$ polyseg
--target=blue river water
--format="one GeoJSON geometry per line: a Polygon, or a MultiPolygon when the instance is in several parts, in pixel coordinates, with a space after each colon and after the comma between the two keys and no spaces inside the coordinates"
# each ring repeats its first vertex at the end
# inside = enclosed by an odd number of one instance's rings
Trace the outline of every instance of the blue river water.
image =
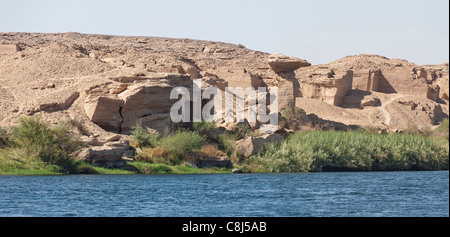
{"type": "Polygon", "coordinates": [[[336,217],[427,217],[449,217],[449,171],[438,172],[390,172],[356,173],[292,173],[270,174],[223,174],[201,175],[78,175],[56,176],[0,176],[0,216],[12,217],[16,216],[49,217],[336,217]]]}

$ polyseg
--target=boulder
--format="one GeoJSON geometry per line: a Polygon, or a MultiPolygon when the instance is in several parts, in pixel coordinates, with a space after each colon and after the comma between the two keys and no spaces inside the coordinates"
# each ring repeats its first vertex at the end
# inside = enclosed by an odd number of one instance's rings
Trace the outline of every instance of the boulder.
{"type": "Polygon", "coordinates": [[[130,133],[132,127],[141,127],[145,129],[153,129],[159,133],[163,133],[172,127],[170,112],[172,105],[178,101],[178,99],[169,99],[172,89],[179,86],[188,88],[192,88],[192,82],[189,77],[185,75],[154,73],[147,75],[138,73],[133,75],[133,77],[124,77],[120,76],[109,79],[123,84],[115,83],[111,85],[107,83],[89,88],[86,92],[87,96],[84,107],[86,114],[90,120],[105,130],[111,132],[126,134],[130,133]],[[134,84],[126,84],[134,82],[134,84]]]}
{"type": "Polygon", "coordinates": [[[58,103],[52,102],[54,103],[48,103],[40,104],[38,107],[40,111],[44,111],[48,110],[53,111],[55,108],[57,104],[58,103]]]}
{"type": "Polygon", "coordinates": [[[361,107],[377,106],[380,105],[381,102],[379,98],[377,97],[370,97],[368,98],[364,98],[361,102],[361,107]]]}
{"type": "Polygon", "coordinates": [[[122,138],[121,135],[117,134],[113,134],[115,135],[112,135],[106,138],[106,142],[114,142],[118,141],[122,138]]]}
{"type": "Polygon", "coordinates": [[[137,127],[141,127],[146,128],[150,132],[148,133],[159,134],[167,134],[167,132],[169,132],[173,125],[172,121],[170,117],[170,114],[166,113],[161,113],[163,114],[153,114],[139,118],[136,119],[135,123],[137,127]]]}
{"type": "Polygon", "coordinates": [[[284,138],[280,135],[276,134],[268,134],[258,137],[248,137],[243,139],[236,142],[234,148],[245,158],[247,158],[253,154],[255,154],[263,148],[266,144],[273,143],[281,142],[284,138]]]}
{"type": "Polygon", "coordinates": [[[192,165],[193,167],[198,168],[207,168],[216,167],[230,168],[234,167],[230,159],[226,156],[218,156],[206,154],[202,152],[192,152],[188,154],[187,154],[184,160],[192,165]]]}
{"type": "Polygon", "coordinates": [[[235,168],[235,169],[232,170],[232,173],[244,173],[243,170],[235,168]]]}
{"type": "Polygon", "coordinates": [[[225,156],[221,157],[209,156],[207,157],[202,158],[204,159],[199,160],[197,164],[195,165],[199,168],[209,168],[213,167],[226,168],[232,168],[232,163],[228,157],[225,156]]]}
{"type": "Polygon", "coordinates": [[[82,161],[90,163],[99,166],[110,168],[123,166],[126,161],[131,161],[133,156],[133,151],[128,149],[128,147],[123,147],[101,146],[94,147],[84,148],[77,152],[75,156],[76,159],[82,161]]]}
{"type": "Polygon", "coordinates": [[[104,146],[111,147],[115,147],[119,148],[123,147],[124,148],[128,148],[129,146],[129,142],[127,141],[125,142],[116,141],[112,142],[108,142],[104,143],[104,146]]]}
{"type": "Polygon", "coordinates": [[[269,56],[269,58],[268,63],[271,69],[276,72],[278,73],[283,72],[292,72],[296,70],[301,67],[305,67],[310,66],[312,64],[305,60],[292,57],[281,54],[273,54],[269,56]]]}
{"type": "Polygon", "coordinates": [[[120,132],[121,128],[122,118],[120,112],[123,101],[117,98],[101,96],[97,97],[93,96],[87,96],[84,107],[85,112],[89,119],[102,128],[108,131],[113,132],[120,132]]]}
{"type": "Polygon", "coordinates": [[[16,44],[0,44],[0,54],[10,54],[18,52],[20,49],[20,47],[16,44]]]}
{"type": "Polygon", "coordinates": [[[381,101],[379,97],[372,92],[357,89],[353,90],[353,89],[348,92],[347,93],[342,102],[341,107],[346,108],[356,108],[363,109],[370,106],[376,107],[377,106],[381,106],[381,101]]]}
{"type": "Polygon", "coordinates": [[[114,94],[119,94],[126,90],[127,89],[129,85],[127,84],[120,84],[116,86],[111,89],[110,89],[109,93],[114,94]]]}
{"type": "Polygon", "coordinates": [[[158,127],[159,130],[167,124],[170,119],[170,110],[172,106],[177,100],[170,100],[170,94],[173,88],[173,87],[165,83],[161,83],[152,85],[146,84],[139,84],[130,86],[125,92],[121,93],[118,97],[123,100],[123,106],[122,110],[123,122],[121,128],[123,133],[127,133],[131,131],[131,127],[136,126],[139,124],[144,125],[147,127],[153,128],[153,126],[158,127]]]}
{"type": "Polygon", "coordinates": [[[80,95],[80,93],[78,92],[73,92],[72,94],[63,101],[58,102],[58,103],[56,107],[57,110],[64,110],[71,106],[80,95]]]}
{"type": "Polygon", "coordinates": [[[104,142],[99,141],[97,137],[91,136],[81,136],[80,140],[85,143],[91,146],[103,146],[104,144],[104,142]]]}

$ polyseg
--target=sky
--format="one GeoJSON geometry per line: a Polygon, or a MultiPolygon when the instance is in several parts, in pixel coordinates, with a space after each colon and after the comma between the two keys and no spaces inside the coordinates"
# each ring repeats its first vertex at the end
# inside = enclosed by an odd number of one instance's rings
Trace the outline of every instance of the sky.
{"type": "Polygon", "coordinates": [[[53,33],[72,32],[136,36],[155,36],[207,40],[241,44],[250,49],[271,53],[280,53],[308,60],[314,64],[325,64],[349,55],[362,54],[375,54],[393,58],[401,58],[420,65],[449,62],[449,0],[307,0],[229,0],[225,1],[207,0],[161,0],[157,1],[131,0],[124,1],[110,0],[87,0],[67,1],[45,0],[0,0],[0,32],[30,32],[53,33]]]}

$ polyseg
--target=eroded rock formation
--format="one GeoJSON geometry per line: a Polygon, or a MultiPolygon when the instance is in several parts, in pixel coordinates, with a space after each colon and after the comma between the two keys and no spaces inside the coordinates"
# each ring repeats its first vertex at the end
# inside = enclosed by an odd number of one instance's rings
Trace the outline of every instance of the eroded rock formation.
{"type": "Polygon", "coordinates": [[[342,105],[344,96],[350,91],[352,87],[353,75],[353,71],[349,70],[331,69],[327,67],[313,67],[297,72],[297,77],[300,83],[301,97],[317,99],[333,105],[339,106],[342,105]]]}
{"type": "Polygon", "coordinates": [[[335,67],[350,69],[354,72],[352,89],[356,89],[368,91],[372,91],[386,93],[392,93],[410,95],[422,97],[437,101],[441,98],[445,99],[448,89],[448,65],[426,66],[418,66],[405,60],[391,59],[384,57],[372,55],[359,55],[355,56],[349,56],[329,64],[335,67]],[[447,83],[441,83],[446,80],[447,83]],[[441,85],[443,91],[441,92],[441,85]]]}
{"type": "Polygon", "coordinates": [[[89,119],[102,128],[108,131],[127,134],[131,131],[132,127],[141,127],[155,130],[160,133],[164,133],[171,129],[170,110],[172,106],[177,100],[170,100],[170,94],[173,89],[178,86],[183,86],[188,88],[192,87],[190,77],[186,75],[172,74],[153,74],[153,77],[147,77],[143,76],[137,77],[125,77],[109,78],[118,83],[109,83],[91,88],[86,91],[87,96],[85,100],[84,110],[89,119]]]}
{"type": "MultiPolygon", "coordinates": [[[[174,126],[169,117],[170,108],[177,100],[169,100],[170,90],[181,85],[191,90],[193,79],[201,78],[204,88],[210,85],[216,86],[223,92],[225,87],[258,88],[278,87],[280,112],[286,108],[299,107],[323,120],[347,125],[388,127],[403,130],[409,121],[414,121],[419,127],[436,125],[448,116],[448,94],[449,64],[419,66],[404,60],[392,59],[374,55],[359,55],[346,57],[326,65],[312,65],[304,60],[279,54],[272,55],[247,49],[243,46],[217,42],[149,37],[129,37],[72,33],[54,34],[24,33],[2,33],[0,39],[0,126],[6,127],[18,124],[21,116],[39,115],[54,125],[69,119],[76,119],[86,127],[88,144],[98,147],[88,152],[93,158],[98,150],[106,144],[109,137],[119,134],[128,134],[133,126],[140,126],[155,132],[163,133],[174,126]]],[[[223,127],[232,126],[224,123],[223,127]]],[[[259,127],[254,123],[253,128],[259,127]]]]}

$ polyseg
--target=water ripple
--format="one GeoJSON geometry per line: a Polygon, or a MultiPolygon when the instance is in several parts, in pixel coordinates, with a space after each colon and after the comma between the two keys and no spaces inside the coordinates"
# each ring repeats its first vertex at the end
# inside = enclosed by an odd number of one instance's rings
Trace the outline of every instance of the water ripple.
{"type": "Polygon", "coordinates": [[[241,216],[305,216],[445,216],[449,217],[449,171],[442,172],[400,172],[366,173],[258,174],[230,175],[115,175],[31,176],[0,176],[0,216],[97,216],[101,217],[116,216],[161,216],[165,217],[214,216],[236,217],[241,216]]]}

